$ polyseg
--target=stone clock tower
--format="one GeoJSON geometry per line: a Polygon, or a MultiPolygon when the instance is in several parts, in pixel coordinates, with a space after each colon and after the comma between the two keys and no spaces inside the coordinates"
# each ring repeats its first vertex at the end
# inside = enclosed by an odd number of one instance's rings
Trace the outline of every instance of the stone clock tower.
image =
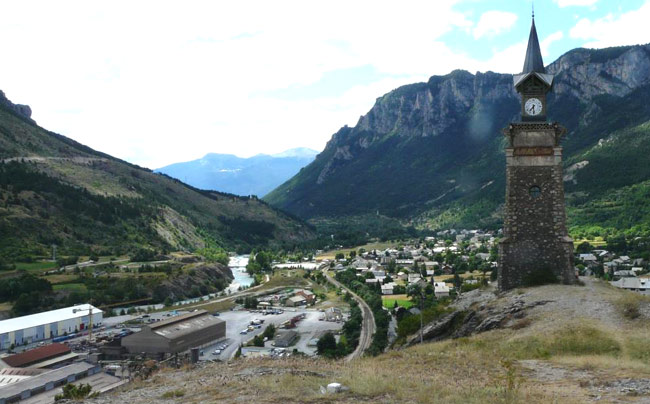
{"type": "Polygon", "coordinates": [[[499,245],[498,285],[500,290],[507,290],[517,287],[557,281],[568,285],[577,281],[573,264],[573,242],[567,235],[562,168],[562,148],[559,142],[567,130],[556,122],[546,122],[547,110],[546,94],[552,89],[553,77],[545,71],[533,16],[533,20],[524,64],[523,73],[514,76],[514,86],[522,99],[521,122],[512,122],[503,132],[508,141],[505,151],[506,157],[506,197],[504,217],[504,236],[499,245]]]}

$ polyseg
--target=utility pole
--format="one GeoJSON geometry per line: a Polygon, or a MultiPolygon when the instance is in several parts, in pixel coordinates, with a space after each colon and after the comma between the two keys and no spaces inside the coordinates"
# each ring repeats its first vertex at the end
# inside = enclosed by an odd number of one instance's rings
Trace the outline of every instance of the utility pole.
{"type": "Polygon", "coordinates": [[[421,289],[420,292],[421,292],[420,309],[420,344],[424,343],[423,342],[423,309],[424,293],[424,289],[421,289]]]}
{"type": "Polygon", "coordinates": [[[83,309],[79,308],[73,309],[73,313],[75,313],[81,311],[88,311],[89,313],[89,332],[88,345],[90,350],[91,339],[92,341],[92,334],[93,324],[92,313],[93,307],[90,303],[88,309],[83,309]]]}

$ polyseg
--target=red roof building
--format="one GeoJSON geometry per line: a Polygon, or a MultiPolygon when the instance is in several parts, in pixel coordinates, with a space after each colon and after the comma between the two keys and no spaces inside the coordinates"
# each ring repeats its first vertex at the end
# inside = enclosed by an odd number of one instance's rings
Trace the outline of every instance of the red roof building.
{"type": "Polygon", "coordinates": [[[6,364],[12,367],[27,367],[34,364],[55,358],[56,357],[68,354],[72,351],[65,345],[57,343],[54,343],[47,345],[3,358],[2,359],[6,364]]]}

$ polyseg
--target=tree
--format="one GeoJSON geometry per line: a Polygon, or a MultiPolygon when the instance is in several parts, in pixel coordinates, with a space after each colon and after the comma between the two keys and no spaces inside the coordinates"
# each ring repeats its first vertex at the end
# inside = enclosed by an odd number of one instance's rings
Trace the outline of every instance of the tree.
{"type": "Polygon", "coordinates": [[[262,335],[268,339],[270,339],[269,340],[274,338],[276,331],[276,329],[274,325],[273,324],[269,324],[262,335]]]}
{"type": "Polygon", "coordinates": [[[59,395],[55,395],[55,401],[58,401],[66,399],[75,400],[80,400],[86,398],[92,397],[96,395],[96,393],[91,394],[92,388],[89,384],[82,384],[78,385],[72,384],[67,384],[63,386],[63,393],[59,395]]]}
{"type": "Polygon", "coordinates": [[[332,333],[328,332],[319,339],[317,343],[317,353],[324,357],[333,358],[337,356],[337,346],[335,338],[332,333]]]}
{"type": "Polygon", "coordinates": [[[593,249],[593,248],[589,242],[585,241],[584,241],[577,246],[576,251],[577,253],[581,253],[582,254],[591,252],[593,249]]]}
{"type": "Polygon", "coordinates": [[[335,259],[338,260],[340,260],[345,258],[345,255],[342,253],[338,253],[335,255],[335,259]]]}

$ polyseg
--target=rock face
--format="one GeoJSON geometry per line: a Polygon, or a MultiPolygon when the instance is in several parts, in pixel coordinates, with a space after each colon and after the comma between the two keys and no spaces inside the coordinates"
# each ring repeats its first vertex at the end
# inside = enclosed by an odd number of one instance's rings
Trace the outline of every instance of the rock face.
{"type": "Polygon", "coordinates": [[[0,90],[0,107],[3,107],[33,123],[35,122],[31,118],[32,110],[28,105],[16,104],[12,103],[11,101],[7,99],[3,91],[0,90]]]}
{"type": "Polygon", "coordinates": [[[190,270],[182,274],[164,282],[155,289],[154,295],[162,300],[168,296],[174,300],[195,296],[190,296],[193,289],[198,288],[201,294],[204,295],[221,291],[230,284],[234,277],[229,267],[219,263],[203,263],[190,270]]]}
{"type": "MultiPolygon", "coordinates": [[[[444,209],[455,201],[480,196],[487,208],[495,209],[503,202],[504,172],[501,129],[518,118],[519,98],[512,86],[512,75],[488,72],[474,74],[459,70],[444,76],[432,76],[428,82],[403,86],[379,98],[371,110],[359,119],[355,127],[344,127],[334,134],[321,154],[298,174],[265,197],[268,202],[305,218],[379,212],[388,216],[409,218],[418,217],[428,211],[444,209]]],[[[650,110],[642,105],[638,111],[628,105],[650,92],[650,44],[598,50],[577,49],[565,54],[547,68],[548,73],[556,75],[553,93],[549,95],[549,121],[560,121],[569,131],[564,147],[568,157],[580,150],[595,144],[611,131],[650,120],[650,110]],[[607,117],[621,113],[625,103],[637,112],[615,122],[607,117]]]]}

